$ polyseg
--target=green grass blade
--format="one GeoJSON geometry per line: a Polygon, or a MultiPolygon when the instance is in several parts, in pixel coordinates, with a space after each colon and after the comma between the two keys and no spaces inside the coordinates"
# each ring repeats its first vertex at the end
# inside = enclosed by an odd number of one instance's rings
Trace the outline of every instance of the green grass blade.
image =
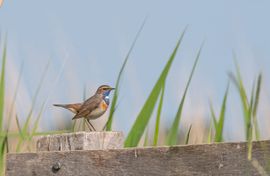
{"type": "Polygon", "coordinates": [[[199,60],[199,59],[203,45],[204,44],[202,44],[198,52],[191,72],[183,95],[181,101],[179,105],[178,110],[173,123],[170,129],[166,142],[167,145],[175,145],[177,142],[177,140],[179,124],[182,114],[182,111],[184,104],[187,92],[190,84],[196,67],[199,60]]]}
{"type": "Polygon", "coordinates": [[[35,136],[36,131],[37,131],[40,120],[41,117],[46,103],[46,100],[42,105],[41,109],[34,123],[33,129],[32,130],[28,136],[26,136],[28,144],[27,142],[27,148],[30,153],[31,150],[31,146],[30,148],[29,144],[31,141],[33,137],[34,136],[35,136]]]}
{"type": "Polygon", "coordinates": [[[240,93],[241,98],[244,104],[243,105],[246,111],[247,109],[248,111],[248,100],[246,91],[244,87],[243,80],[240,72],[240,68],[236,59],[236,54],[234,57],[234,60],[236,68],[236,74],[237,78],[238,86],[240,93]]]}
{"type": "Polygon", "coordinates": [[[210,103],[210,106],[211,116],[214,123],[215,130],[217,130],[218,126],[217,118],[216,117],[212,103],[210,103]]]}
{"type": "Polygon", "coordinates": [[[0,144],[0,175],[4,175],[5,167],[5,161],[6,151],[8,140],[7,134],[5,137],[1,139],[0,144]]]}
{"type": "MultiPolygon", "coordinates": [[[[34,126],[32,130],[32,132],[29,138],[29,140],[31,140],[33,136],[34,136],[37,131],[39,122],[41,118],[45,108],[45,106],[49,98],[49,96],[47,96],[47,97],[43,103],[37,117],[35,121],[34,126]]],[[[87,100],[86,99],[86,86],[84,86],[83,97],[83,101],[87,100]]],[[[82,125],[84,129],[84,126],[85,122],[84,121],[82,125]]],[[[73,129],[72,129],[73,131],[75,130],[73,129]]],[[[64,69],[64,64],[63,67],[64,69]]]]}
{"type": "Polygon", "coordinates": [[[9,153],[10,152],[9,147],[9,138],[8,133],[10,132],[6,131],[6,136],[5,134],[6,142],[6,153],[9,153]]]}
{"type": "Polygon", "coordinates": [[[257,120],[257,110],[259,102],[261,88],[262,78],[262,74],[259,74],[257,81],[257,85],[256,90],[255,99],[253,109],[253,121],[254,127],[256,138],[256,140],[260,140],[260,135],[259,128],[257,120]]]}
{"type": "Polygon", "coordinates": [[[163,100],[165,88],[165,81],[162,86],[160,99],[159,102],[157,114],[155,127],[154,140],[153,145],[156,146],[157,146],[158,142],[159,130],[160,122],[160,118],[163,105],[163,100]]]}
{"type": "Polygon", "coordinates": [[[12,117],[13,114],[12,114],[14,110],[15,104],[15,103],[17,96],[19,88],[21,81],[23,69],[24,64],[22,64],[21,67],[19,74],[19,77],[17,81],[14,95],[12,99],[10,110],[8,114],[8,119],[7,128],[7,132],[9,132],[10,125],[12,117]]]}
{"type": "Polygon", "coordinates": [[[212,127],[213,129],[212,121],[210,121],[210,125],[208,134],[207,141],[208,144],[212,143],[212,127]]]}
{"type": "MultiPolygon", "coordinates": [[[[27,116],[27,118],[23,126],[20,130],[21,131],[20,134],[21,134],[18,143],[16,147],[16,152],[19,152],[21,149],[21,147],[24,142],[24,140],[31,138],[31,133],[28,131],[29,129],[30,124],[34,108],[34,107],[36,103],[37,97],[39,93],[45,79],[50,63],[51,62],[48,62],[43,73],[40,81],[38,85],[38,87],[35,93],[33,98],[32,105],[27,116]]],[[[19,123],[18,118],[17,120],[17,126],[19,123]]],[[[19,129],[19,126],[18,127],[19,129]]]]}
{"type": "Polygon", "coordinates": [[[143,30],[145,23],[146,20],[145,19],[141,26],[135,37],[135,38],[126,56],[123,63],[118,75],[115,87],[114,94],[112,101],[109,115],[108,120],[106,124],[106,131],[111,131],[112,129],[112,125],[115,109],[116,111],[116,107],[119,93],[119,87],[121,79],[124,69],[125,68],[130,55],[133,49],[134,48],[138,38],[139,38],[140,35],[142,30],[143,30]]]}
{"type": "Polygon", "coordinates": [[[16,153],[19,153],[21,151],[22,145],[24,141],[24,140],[21,139],[23,138],[20,138],[17,144],[16,149],[16,153]]]}
{"type": "Polygon", "coordinates": [[[31,119],[35,104],[36,104],[37,97],[43,84],[45,78],[47,74],[48,69],[50,64],[50,62],[48,62],[42,75],[40,82],[39,81],[38,87],[35,93],[33,98],[32,105],[29,112],[25,123],[24,124],[23,129],[22,127],[22,132],[24,135],[25,136],[29,135],[28,134],[28,131],[31,119]]]}
{"type": "Polygon", "coordinates": [[[236,69],[236,75],[235,77],[232,73],[230,76],[232,78],[233,82],[236,86],[238,90],[238,94],[239,93],[242,105],[243,112],[244,116],[244,120],[246,133],[246,139],[248,139],[248,128],[249,110],[249,105],[250,107],[248,100],[246,90],[243,83],[242,77],[240,72],[240,68],[237,62],[235,54],[234,53],[234,58],[236,69]]]}
{"type": "MultiPolygon", "coordinates": [[[[22,76],[23,67],[23,63],[21,66],[21,68],[19,73],[19,77],[16,84],[15,93],[12,99],[12,101],[9,113],[8,114],[8,118],[6,134],[7,135],[11,134],[10,133],[9,128],[10,130],[11,121],[13,114],[12,114],[14,110],[16,98],[17,98],[18,91],[20,84],[22,76]]],[[[17,114],[15,116],[16,123],[18,127],[19,135],[20,138],[23,138],[21,131],[21,130],[18,119],[17,114]]],[[[6,144],[7,150],[7,154],[9,151],[9,145],[8,136],[7,136],[7,140],[6,144]]]]}
{"type": "Polygon", "coordinates": [[[255,99],[253,111],[253,115],[255,115],[257,112],[258,105],[260,96],[261,86],[262,78],[262,74],[259,74],[257,81],[256,90],[255,99]]]}
{"type": "Polygon", "coordinates": [[[149,134],[149,128],[147,128],[144,140],[144,144],[143,145],[144,147],[148,146],[148,142],[149,138],[148,140],[149,136],[148,138],[149,134]]]}
{"type": "Polygon", "coordinates": [[[247,127],[247,133],[248,149],[248,160],[251,160],[252,158],[252,144],[253,134],[252,119],[252,112],[254,104],[254,92],[255,84],[253,84],[252,92],[251,94],[251,98],[250,105],[248,111],[247,127]]]}
{"type": "Polygon", "coordinates": [[[3,127],[4,110],[4,106],[5,102],[4,103],[5,95],[5,76],[6,60],[6,43],[3,50],[2,61],[1,73],[0,82],[0,131],[2,131],[3,127]]]}
{"type": "Polygon", "coordinates": [[[190,124],[189,129],[186,135],[185,140],[185,141],[186,146],[189,142],[190,134],[192,128],[192,124],[191,126],[190,124]]]}
{"type": "Polygon", "coordinates": [[[46,102],[45,101],[42,105],[41,109],[34,123],[34,124],[30,137],[29,135],[29,139],[30,141],[36,132],[38,128],[38,127],[42,114],[43,113],[46,102]]]}
{"type": "Polygon", "coordinates": [[[19,119],[17,113],[15,116],[16,124],[18,129],[19,135],[20,133],[21,138],[24,138],[21,128],[19,123],[19,119]]]}
{"type": "Polygon", "coordinates": [[[181,42],[184,36],[186,29],[185,29],[182,34],[176,45],[176,46],[168,61],[161,74],[158,80],[152,90],[144,105],[136,119],[136,120],[131,129],[125,141],[125,147],[133,147],[137,146],[146,127],[150,119],[151,115],[153,111],[159,95],[163,84],[165,81],[173,61],[175,57],[181,42]]]}
{"type": "Polygon", "coordinates": [[[18,128],[19,136],[18,142],[16,148],[16,152],[19,152],[21,149],[21,144],[22,146],[24,139],[25,141],[26,136],[25,135],[22,131],[22,130],[20,126],[19,119],[16,113],[15,117],[17,128],[18,128]]]}
{"type": "Polygon", "coordinates": [[[229,87],[229,85],[228,85],[224,96],[222,105],[219,117],[219,119],[216,131],[215,138],[215,142],[222,142],[223,140],[223,130],[225,118],[226,106],[227,99],[229,87]]]}

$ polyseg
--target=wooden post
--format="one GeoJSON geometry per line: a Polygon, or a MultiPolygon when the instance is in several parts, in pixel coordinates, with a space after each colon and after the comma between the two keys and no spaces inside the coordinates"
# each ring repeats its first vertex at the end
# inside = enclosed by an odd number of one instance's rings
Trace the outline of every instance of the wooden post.
{"type": "Polygon", "coordinates": [[[75,133],[70,133],[51,135],[43,136],[38,138],[36,148],[38,152],[45,151],[62,151],[83,150],[95,150],[114,149],[118,149],[123,148],[124,138],[124,136],[122,132],[77,132],[75,133]]]}
{"type": "MultiPolygon", "coordinates": [[[[164,147],[132,148],[124,149],[100,150],[86,150],[63,151],[38,152],[34,153],[12,153],[7,155],[6,172],[6,176],[35,176],[39,175],[52,176],[84,176],[88,175],[95,176],[112,175],[139,176],[143,175],[152,176],[160,176],[181,175],[185,176],[196,175],[202,176],[215,175],[230,175],[234,176],[245,175],[270,175],[269,165],[270,157],[270,141],[259,141],[252,144],[252,161],[247,160],[248,144],[245,142],[195,145],[164,147]]],[[[51,150],[61,150],[58,148],[48,148],[51,150]]],[[[66,142],[58,142],[56,143],[66,145],[66,142]]],[[[53,142],[45,143],[49,147],[53,142]]],[[[67,147],[69,150],[73,147],[67,147]]],[[[61,137],[56,139],[62,140],[61,137]]]]}

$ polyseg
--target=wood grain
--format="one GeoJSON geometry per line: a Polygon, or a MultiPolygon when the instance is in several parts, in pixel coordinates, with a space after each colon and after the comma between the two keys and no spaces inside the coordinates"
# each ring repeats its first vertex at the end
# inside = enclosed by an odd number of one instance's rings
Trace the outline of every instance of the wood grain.
{"type": "Polygon", "coordinates": [[[36,148],[38,152],[43,151],[60,151],[81,150],[92,150],[113,149],[118,149],[123,148],[124,138],[124,136],[122,132],[75,132],[77,133],[72,133],[58,134],[52,135],[42,136],[37,139],[37,143],[36,148]]]}
{"type": "Polygon", "coordinates": [[[168,147],[146,148],[136,148],[124,149],[106,150],[84,151],[54,152],[23,153],[19,154],[8,154],[7,159],[6,175],[11,176],[32,176],[37,175],[56,176],[65,176],[80,175],[84,176],[88,175],[95,176],[107,175],[118,176],[122,175],[127,176],[131,175],[140,176],[144,175],[148,176],[155,175],[159,176],[176,175],[252,175],[259,175],[259,173],[269,173],[270,149],[270,141],[253,142],[253,160],[258,162],[255,168],[253,163],[247,160],[247,143],[227,143],[204,145],[195,145],[168,147]],[[54,165],[62,167],[58,170],[52,169],[54,165]]]}

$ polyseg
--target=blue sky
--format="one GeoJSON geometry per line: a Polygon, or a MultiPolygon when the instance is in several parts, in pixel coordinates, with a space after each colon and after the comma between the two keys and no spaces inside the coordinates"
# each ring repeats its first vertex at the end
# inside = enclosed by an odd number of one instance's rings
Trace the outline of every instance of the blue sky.
{"type": "MultiPolygon", "coordinates": [[[[270,14],[269,7],[269,1],[246,1],[242,0],[236,1],[231,0],[217,1],[210,0],[202,1],[171,1],[149,0],[126,1],[122,0],[110,1],[37,1],[33,0],[17,1],[10,1],[6,0],[0,10],[0,27],[2,34],[8,33],[8,64],[10,68],[8,72],[10,92],[15,89],[14,83],[18,75],[21,64],[24,63],[23,78],[22,84],[17,102],[17,108],[22,119],[27,113],[30,103],[46,65],[49,60],[50,66],[38,100],[37,110],[41,105],[43,101],[47,100],[42,121],[42,129],[56,128],[55,121],[60,122],[66,120],[72,115],[68,112],[64,112],[51,106],[52,103],[63,103],[82,101],[83,87],[86,86],[87,96],[91,95],[100,84],[115,84],[116,78],[124,58],[142,22],[147,17],[145,26],[132,53],[124,74],[121,86],[120,104],[116,114],[115,129],[127,132],[130,128],[133,122],[171,53],[183,29],[188,25],[188,29],[167,81],[165,104],[163,114],[163,122],[168,126],[174,117],[190,71],[197,52],[201,44],[205,41],[200,61],[191,85],[184,112],[185,116],[183,120],[190,124],[202,117],[206,119],[209,115],[208,101],[212,100],[218,111],[228,80],[228,72],[234,70],[232,52],[235,51],[247,86],[250,88],[254,77],[262,70],[264,77],[264,106],[269,105],[269,95],[267,91],[269,87],[269,61],[270,26],[268,18],[270,14]]],[[[242,122],[241,109],[235,89],[232,85],[230,90],[228,117],[226,123],[227,129],[232,129],[227,132],[228,138],[233,135],[229,131],[239,131],[239,127],[242,122]]],[[[268,122],[262,118],[262,125],[268,122]]],[[[239,139],[243,137],[243,133],[238,135],[239,139]]],[[[270,114],[261,110],[261,114],[270,114]]]]}

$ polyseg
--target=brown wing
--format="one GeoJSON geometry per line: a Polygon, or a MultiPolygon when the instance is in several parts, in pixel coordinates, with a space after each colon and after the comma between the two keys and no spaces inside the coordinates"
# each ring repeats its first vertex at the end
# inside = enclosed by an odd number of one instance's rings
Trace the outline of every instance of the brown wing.
{"type": "Polygon", "coordinates": [[[94,95],[84,102],[79,110],[79,112],[72,118],[75,119],[81,118],[83,117],[87,117],[94,109],[98,108],[99,105],[102,100],[102,97],[98,96],[99,95],[94,95]]]}

